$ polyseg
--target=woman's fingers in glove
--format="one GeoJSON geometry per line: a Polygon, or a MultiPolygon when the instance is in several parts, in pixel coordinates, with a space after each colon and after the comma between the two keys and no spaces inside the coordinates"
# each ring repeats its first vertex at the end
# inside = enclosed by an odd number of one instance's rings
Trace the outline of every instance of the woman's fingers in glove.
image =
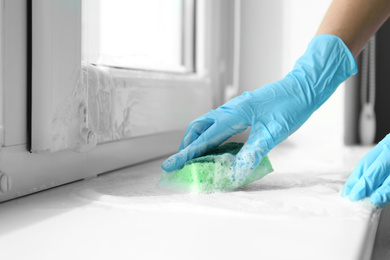
{"type": "Polygon", "coordinates": [[[382,153],[383,149],[380,145],[378,145],[375,147],[366,154],[358,163],[349,177],[344,185],[341,195],[344,197],[349,196],[351,192],[354,187],[362,177],[363,175],[377,159],[381,153],[382,153]]]}
{"type": "Polygon", "coordinates": [[[275,145],[274,141],[271,135],[266,127],[263,124],[259,123],[253,126],[251,132],[247,141],[238,153],[237,153],[235,161],[233,166],[234,176],[235,179],[239,179],[244,177],[243,174],[248,174],[256,168],[267,154],[275,145]]]}
{"type": "Polygon", "coordinates": [[[344,185],[343,190],[342,188],[341,196],[345,197],[350,195],[351,191],[355,185],[359,180],[363,174],[363,171],[362,166],[361,166],[358,164],[353,171],[349,177],[344,185]]]}
{"type": "Polygon", "coordinates": [[[390,202],[390,177],[387,177],[386,179],[380,187],[372,194],[370,199],[372,203],[380,207],[384,207],[386,205],[390,202]]]}
{"type": "Polygon", "coordinates": [[[361,159],[347,180],[343,187],[341,195],[344,197],[349,196],[351,192],[351,191],[359,180],[363,175],[363,173],[368,167],[366,164],[368,163],[366,157],[363,157],[363,159],[361,159]]]}
{"type": "Polygon", "coordinates": [[[390,173],[390,151],[385,148],[379,155],[370,165],[367,169],[363,169],[359,180],[355,183],[348,196],[352,201],[356,201],[372,195],[376,191],[381,191],[380,187],[384,185],[390,173]]]}
{"type": "MultiPolygon", "coordinates": [[[[200,156],[207,152],[209,150],[216,147],[225,141],[232,136],[232,133],[228,131],[226,132],[221,132],[219,128],[215,123],[206,130],[206,131],[201,134],[193,141],[183,149],[176,154],[171,156],[164,162],[162,166],[163,170],[170,172],[178,169],[182,168],[187,161],[200,156]]],[[[197,134],[193,134],[194,137],[197,134]]]]}
{"type": "Polygon", "coordinates": [[[211,126],[214,124],[214,120],[205,120],[203,121],[195,121],[190,124],[183,138],[182,142],[180,146],[179,151],[183,150],[196,140],[201,135],[211,126]]]}

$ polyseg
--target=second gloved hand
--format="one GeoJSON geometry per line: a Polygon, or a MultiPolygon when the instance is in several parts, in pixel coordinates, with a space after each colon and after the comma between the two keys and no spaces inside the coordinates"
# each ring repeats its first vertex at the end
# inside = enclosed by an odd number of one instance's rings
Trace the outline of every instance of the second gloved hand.
{"type": "Polygon", "coordinates": [[[282,80],[266,85],[254,91],[245,93],[231,100],[222,106],[202,116],[191,123],[186,132],[178,153],[170,157],[163,163],[162,168],[166,171],[172,171],[183,167],[186,161],[202,155],[210,149],[219,145],[233,135],[245,131],[250,125],[252,128],[248,140],[236,157],[234,167],[254,169],[274,146],[280,143],[295,131],[309,118],[311,114],[323,104],[342,82],[357,71],[356,65],[352,55],[347,47],[340,38],[330,35],[320,35],[313,38],[306,52],[296,63],[292,71],[282,80]]]}
{"type": "Polygon", "coordinates": [[[361,159],[350,176],[345,184],[342,192],[342,196],[348,196],[353,201],[360,200],[371,195],[371,202],[376,205],[382,207],[390,202],[390,134],[389,134],[368,153],[361,159]]]}

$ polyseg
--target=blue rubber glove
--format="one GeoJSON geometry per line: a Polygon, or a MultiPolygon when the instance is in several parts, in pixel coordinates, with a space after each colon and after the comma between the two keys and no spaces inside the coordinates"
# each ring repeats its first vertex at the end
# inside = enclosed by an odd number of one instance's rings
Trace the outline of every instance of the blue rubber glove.
{"type": "Polygon", "coordinates": [[[370,198],[372,203],[380,207],[384,206],[390,202],[390,134],[389,134],[359,161],[359,162],[343,187],[342,196],[348,196],[353,202],[371,196],[370,198]]]}
{"type": "Polygon", "coordinates": [[[234,169],[253,170],[273,147],[280,143],[299,128],[309,117],[312,113],[322,105],[343,81],[357,72],[356,63],[350,51],[340,38],[330,35],[320,35],[313,38],[304,54],[296,63],[292,71],[282,80],[266,85],[252,92],[247,92],[229,101],[225,104],[193,121],[186,132],[178,153],[167,159],[161,167],[166,171],[172,171],[183,167],[186,161],[202,155],[210,149],[219,145],[233,135],[245,131],[250,125],[252,128],[248,140],[237,155],[233,165],[234,169]]]}

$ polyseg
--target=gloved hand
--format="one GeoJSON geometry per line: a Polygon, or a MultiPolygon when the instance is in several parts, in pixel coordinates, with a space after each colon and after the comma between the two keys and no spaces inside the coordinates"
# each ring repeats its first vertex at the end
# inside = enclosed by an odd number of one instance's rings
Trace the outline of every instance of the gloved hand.
{"type": "Polygon", "coordinates": [[[359,162],[343,187],[342,196],[348,196],[353,201],[360,200],[371,195],[371,202],[376,205],[382,207],[390,202],[390,134],[389,134],[359,161],[359,162]]]}
{"type": "Polygon", "coordinates": [[[247,92],[229,101],[217,109],[213,110],[197,119],[190,124],[184,137],[178,153],[167,159],[161,167],[166,171],[172,171],[183,167],[186,161],[202,155],[208,150],[217,146],[233,135],[245,131],[250,125],[252,128],[248,140],[237,155],[233,167],[237,169],[254,169],[274,146],[280,143],[300,127],[316,109],[322,105],[336,89],[339,84],[357,72],[355,61],[350,51],[340,38],[330,35],[320,35],[313,38],[304,54],[296,63],[292,71],[282,80],[266,85],[252,92],[247,92]]]}

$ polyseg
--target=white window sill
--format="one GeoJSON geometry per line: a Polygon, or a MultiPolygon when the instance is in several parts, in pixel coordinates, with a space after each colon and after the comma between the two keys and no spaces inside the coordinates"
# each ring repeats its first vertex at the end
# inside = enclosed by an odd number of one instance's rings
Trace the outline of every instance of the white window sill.
{"type": "Polygon", "coordinates": [[[346,178],[348,170],[368,148],[352,148],[338,149],[339,153],[319,158],[318,154],[281,145],[269,155],[276,172],[236,192],[202,195],[198,195],[158,188],[162,159],[138,165],[85,181],[76,183],[5,203],[0,206],[2,256],[8,259],[52,259],[53,255],[58,259],[174,259],[370,259],[380,212],[374,209],[367,201],[353,203],[341,198],[339,192],[346,178]],[[328,168],[322,167],[321,162],[331,163],[328,168]],[[301,161],[311,161],[307,165],[301,161]],[[312,165],[318,165],[314,171],[312,165]]]}

